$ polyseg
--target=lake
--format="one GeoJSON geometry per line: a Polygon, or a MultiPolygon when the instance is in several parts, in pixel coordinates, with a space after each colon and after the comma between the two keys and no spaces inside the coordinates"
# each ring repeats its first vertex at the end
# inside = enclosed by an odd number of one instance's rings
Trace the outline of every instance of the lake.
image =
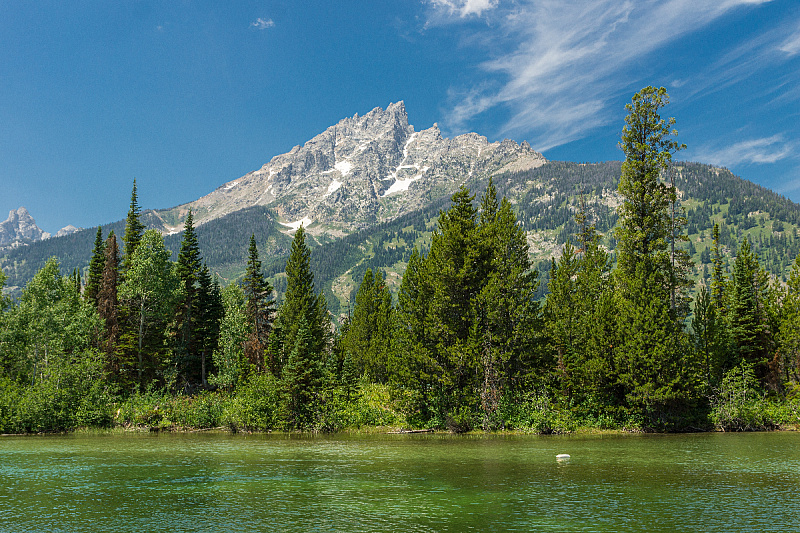
{"type": "Polygon", "coordinates": [[[170,531],[644,531],[800,531],[800,432],[743,434],[568,436],[484,435],[330,435],[130,434],[0,437],[0,532],[170,531]],[[568,461],[556,461],[559,453],[571,454],[568,461]]]}

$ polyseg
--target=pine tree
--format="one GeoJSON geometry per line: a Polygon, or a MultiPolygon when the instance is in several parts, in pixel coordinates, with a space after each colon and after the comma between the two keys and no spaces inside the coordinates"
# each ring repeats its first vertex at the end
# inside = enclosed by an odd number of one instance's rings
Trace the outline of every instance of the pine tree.
{"type": "MultiPolygon", "coordinates": [[[[732,273],[728,318],[731,336],[738,356],[752,365],[763,384],[768,378],[769,369],[767,365],[772,345],[772,338],[767,308],[768,302],[768,277],[759,264],[758,259],[752,249],[748,238],[744,238],[739,248],[732,273]]],[[[738,361],[730,361],[731,365],[738,361]]]]}
{"type": "Polygon", "coordinates": [[[621,147],[626,156],[618,189],[623,201],[619,208],[620,222],[616,231],[618,258],[616,282],[622,290],[619,298],[618,329],[626,332],[615,352],[617,374],[629,407],[644,416],[649,424],[664,427],[676,422],[676,416],[689,406],[696,392],[691,390],[696,361],[686,355],[692,353],[682,326],[683,314],[677,303],[678,288],[689,286],[685,270],[676,267],[668,250],[668,242],[676,238],[676,226],[670,216],[668,207],[674,201],[675,189],[660,181],[661,174],[668,169],[673,153],[684,147],[672,139],[678,132],[672,128],[675,122],[673,117],[666,121],[660,117],[659,110],[670,102],[665,88],[646,87],[636,94],[626,108],[628,112],[623,129],[621,147]]]}
{"type": "Polygon", "coordinates": [[[712,297],[704,284],[698,292],[695,301],[692,325],[694,344],[704,363],[704,380],[708,390],[719,385],[721,381],[724,364],[725,350],[723,318],[719,314],[712,297]]]}
{"type": "Polygon", "coordinates": [[[124,248],[122,269],[123,273],[128,267],[128,261],[132,256],[142,237],[145,228],[144,224],[140,221],[141,211],[138,203],[137,186],[136,181],[134,178],[131,198],[131,202],[126,221],[125,231],[123,237],[123,242],[124,248]]]}
{"type": "Polygon", "coordinates": [[[260,370],[264,370],[266,365],[276,376],[280,375],[280,369],[276,360],[272,360],[265,364],[264,355],[269,345],[269,339],[275,308],[275,303],[272,297],[273,289],[263,274],[254,235],[251,234],[249,253],[245,275],[242,284],[247,303],[247,315],[252,328],[252,333],[245,350],[251,362],[260,370]]]}
{"type": "Polygon", "coordinates": [[[555,363],[557,375],[561,384],[561,393],[566,397],[571,397],[573,385],[576,381],[575,371],[580,368],[576,344],[578,331],[577,321],[582,311],[580,303],[577,299],[577,278],[579,267],[579,261],[571,244],[568,240],[563,247],[561,256],[559,260],[552,259],[550,272],[549,289],[545,305],[545,322],[548,327],[548,336],[554,353],[557,357],[555,363]]]}
{"type": "Polygon", "coordinates": [[[304,228],[301,226],[295,234],[286,267],[287,287],[283,303],[278,313],[274,330],[275,342],[271,342],[271,349],[274,356],[278,358],[278,367],[283,367],[295,346],[301,320],[305,319],[310,337],[309,352],[321,358],[324,350],[326,350],[330,334],[330,323],[324,296],[315,292],[313,274],[310,267],[310,251],[306,245],[304,228]]]}
{"type": "Polygon", "coordinates": [[[185,221],[183,236],[177,262],[176,272],[181,282],[183,290],[183,300],[178,309],[178,343],[176,350],[178,361],[179,373],[185,387],[202,380],[202,373],[200,357],[195,341],[198,302],[199,278],[202,267],[202,261],[197,236],[194,229],[192,212],[190,210],[185,221]]]}
{"type": "Polygon", "coordinates": [[[787,285],[786,293],[782,303],[782,311],[778,335],[781,359],[782,374],[786,382],[794,381],[796,383],[800,382],[800,253],[793,263],[787,285]]]}
{"type": "Polygon", "coordinates": [[[400,285],[395,316],[395,328],[393,348],[389,356],[388,367],[391,383],[404,399],[406,411],[411,421],[417,424],[427,423],[433,415],[433,404],[427,400],[437,370],[433,362],[433,332],[428,319],[432,290],[428,275],[426,258],[420,254],[418,247],[414,246],[400,285]]]}
{"type": "Polygon", "coordinates": [[[106,354],[107,368],[110,376],[122,385],[126,380],[126,370],[124,360],[118,346],[120,335],[120,324],[118,294],[119,278],[119,257],[117,241],[115,235],[112,230],[105,242],[104,251],[105,260],[102,278],[98,294],[97,307],[98,313],[105,323],[105,338],[101,349],[106,354]]]}
{"type": "Polygon", "coordinates": [[[618,189],[623,201],[619,208],[620,222],[616,232],[620,276],[628,297],[634,298],[641,294],[641,281],[654,282],[657,290],[669,290],[680,282],[681,274],[672,268],[666,241],[677,238],[667,209],[676,191],[660,181],[661,174],[668,169],[673,153],[684,147],[671,139],[678,134],[672,127],[675,122],[674,117],[666,121],[660,117],[659,110],[669,103],[669,97],[663,87],[659,89],[649,86],[637,93],[626,107],[629,113],[626,117],[620,145],[626,156],[618,189]]]}
{"type": "Polygon", "coordinates": [[[197,335],[197,344],[200,354],[200,368],[201,382],[204,388],[208,385],[207,379],[208,375],[216,370],[213,366],[212,355],[218,346],[220,330],[220,323],[224,315],[224,311],[219,283],[216,276],[212,279],[208,266],[204,264],[200,272],[199,277],[196,337],[197,335]]]}
{"type": "Polygon", "coordinates": [[[715,222],[712,234],[713,260],[713,266],[711,290],[711,296],[715,306],[720,315],[724,315],[726,311],[725,306],[726,297],[725,292],[726,285],[725,276],[723,268],[723,260],[720,245],[720,230],[719,225],[715,222]]]}
{"type": "Polygon", "coordinates": [[[472,323],[470,344],[478,361],[478,371],[482,425],[487,429],[505,426],[500,410],[502,400],[514,401],[526,388],[532,385],[530,377],[533,371],[541,368],[539,331],[543,328],[539,320],[540,309],[535,300],[538,273],[531,269],[526,235],[519,225],[508,200],[504,197],[497,208],[496,193],[491,181],[481,201],[481,216],[477,230],[478,240],[472,266],[482,280],[478,294],[472,300],[472,323]]]}
{"type": "Polygon", "coordinates": [[[368,268],[356,294],[356,302],[353,314],[342,340],[342,348],[345,352],[346,361],[355,368],[347,369],[361,375],[366,374],[373,382],[385,382],[388,377],[387,372],[388,360],[391,349],[392,326],[392,316],[391,295],[379,270],[376,275],[368,268]]]}
{"type": "Polygon", "coordinates": [[[319,394],[322,387],[322,365],[318,354],[314,348],[315,341],[308,323],[304,316],[300,316],[297,332],[294,337],[294,344],[283,373],[284,390],[286,391],[286,408],[288,416],[288,427],[296,429],[309,429],[315,427],[319,408],[319,394]]]}
{"type": "Polygon", "coordinates": [[[92,256],[90,261],[87,281],[83,297],[97,309],[98,304],[98,297],[103,276],[103,272],[105,264],[105,244],[102,235],[102,228],[98,225],[92,256]]]}

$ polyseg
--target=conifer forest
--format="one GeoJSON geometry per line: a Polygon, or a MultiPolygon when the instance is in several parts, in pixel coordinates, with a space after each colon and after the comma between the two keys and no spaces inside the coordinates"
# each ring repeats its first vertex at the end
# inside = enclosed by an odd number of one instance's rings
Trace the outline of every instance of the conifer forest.
{"type": "MultiPolygon", "coordinates": [[[[702,253],[707,276],[692,276],[694,250],[686,240],[694,220],[681,204],[672,159],[681,150],[674,119],[661,118],[670,98],[663,88],[645,87],[628,103],[620,144],[626,159],[619,168],[617,212],[596,213],[585,203],[569,214],[560,254],[548,263],[532,264],[524,223],[526,207],[501,196],[491,179],[478,195],[463,185],[440,210],[428,247],[413,247],[397,289],[390,290],[384,270],[364,265],[357,272],[360,282],[349,309],[336,322],[318,278],[325,262],[314,256],[302,225],[293,235],[287,257],[277,266],[259,254],[257,228],[253,228],[243,277],[225,284],[206,263],[190,212],[176,254],[157,230],[145,230],[135,182],[122,236],[98,227],[87,273],[63,271],[58,258],[50,258],[15,298],[0,300],[0,433],[68,431],[80,427],[227,428],[233,431],[307,430],[334,431],[367,427],[449,430],[517,430],[544,433],[570,432],[585,428],[649,431],[758,430],[800,425],[800,254],[782,278],[766,267],[747,234],[737,243],[718,223],[707,230],[713,244],[702,253]]],[[[756,207],[731,206],[730,216],[756,207]]]]}

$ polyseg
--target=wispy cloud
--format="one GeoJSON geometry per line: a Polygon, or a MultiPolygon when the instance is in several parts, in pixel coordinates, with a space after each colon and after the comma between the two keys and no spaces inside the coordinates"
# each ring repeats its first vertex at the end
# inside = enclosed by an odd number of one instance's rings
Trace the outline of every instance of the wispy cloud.
{"type": "Polygon", "coordinates": [[[264,30],[275,26],[274,20],[270,19],[257,18],[257,20],[251,23],[249,27],[255,28],[259,30],[264,30]]]}
{"type": "MultiPolygon", "coordinates": [[[[748,4],[762,4],[770,0],[523,0],[506,3],[458,0],[428,0],[432,16],[442,25],[442,17],[449,17],[450,23],[457,23],[472,13],[486,18],[488,35],[474,42],[480,42],[492,59],[479,65],[491,82],[484,80],[469,88],[453,90],[446,126],[455,131],[464,131],[469,120],[498,106],[509,112],[510,118],[498,133],[532,135],[532,144],[541,151],[584,137],[591,129],[617,118],[607,104],[639,81],[631,72],[636,69],[638,61],[684,35],[699,30],[733,9],[748,4]]],[[[681,86],[686,80],[676,80],[675,86],[681,86]]]]}
{"type": "Polygon", "coordinates": [[[450,17],[455,16],[463,19],[472,15],[480,17],[485,12],[496,8],[499,0],[430,0],[429,4],[436,15],[439,16],[450,17]]]}
{"type": "Polygon", "coordinates": [[[767,137],[741,141],[728,146],[715,148],[700,148],[695,159],[716,165],[730,168],[740,164],[770,164],[793,157],[797,147],[795,142],[787,141],[784,136],[779,134],[767,137]]]}
{"type": "Polygon", "coordinates": [[[791,56],[793,56],[800,53],[800,28],[797,28],[794,33],[790,36],[779,46],[779,50],[791,56]]]}

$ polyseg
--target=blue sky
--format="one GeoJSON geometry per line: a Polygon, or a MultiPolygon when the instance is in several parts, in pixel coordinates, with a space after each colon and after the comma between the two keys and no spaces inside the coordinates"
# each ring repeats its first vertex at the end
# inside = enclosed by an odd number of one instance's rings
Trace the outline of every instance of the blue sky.
{"type": "Polygon", "coordinates": [[[550,159],[589,162],[623,158],[617,146],[625,113],[624,106],[645,85],[666,86],[672,101],[663,114],[676,117],[680,140],[689,146],[678,158],[717,164],[800,202],[800,3],[795,0],[451,0],[321,1],[201,2],[179,0],[168,2],[0,2],[0,217],[24,204],[44,230],[54,232],[68,223],[88,228],[125,217],[133,178],[137,179],[142,208],[165,208],[193,200],[302,143],[344,117],[404,99],[411,123],[419,130],[437,123],[446,136],[474,130],[492,140],[527,140],[550,159]]]}

